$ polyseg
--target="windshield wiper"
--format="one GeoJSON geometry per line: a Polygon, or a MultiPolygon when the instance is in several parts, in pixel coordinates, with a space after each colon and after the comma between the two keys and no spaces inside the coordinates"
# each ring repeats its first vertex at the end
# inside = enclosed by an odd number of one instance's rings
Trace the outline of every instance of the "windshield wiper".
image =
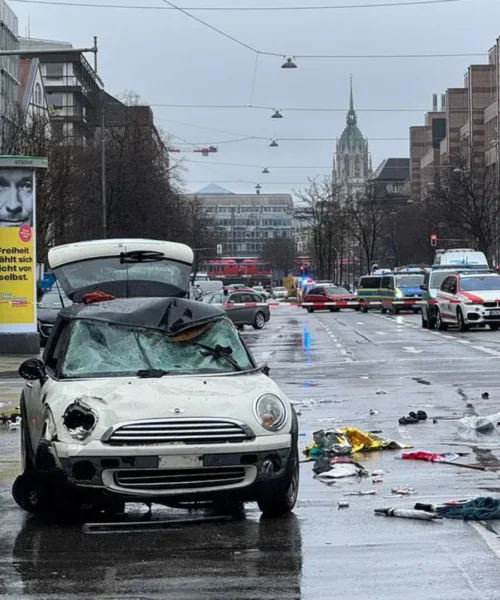
{"type": "Polygon", "coordinates": [[[120,264],[132,263],[145,262],[157,262],[161,261],[166,260],[164,253],[154,251],[138,250],[134,251],[124,252],[120,254],[120,264]]]}
{"type": "Polygon", "coordinates": [[[145,369],[137,371],[136,375],[141,378],[160,378],[171,373],[170,371],[166,371],[161,369],[156,369],[150,368],[152,369],[145,369]]]}
{"type": "Polygon", "coordinates": [[[208,355],[210,355],[216,358],[223,358],[237,370],[239,371],[243,371],[243,369],[231,355],[232,353],[232,347],[223,347],[219,345],[216,345],[215,348],[197,342],[193,342],[193,345],[202,349],[206,351],[208,355]]]}

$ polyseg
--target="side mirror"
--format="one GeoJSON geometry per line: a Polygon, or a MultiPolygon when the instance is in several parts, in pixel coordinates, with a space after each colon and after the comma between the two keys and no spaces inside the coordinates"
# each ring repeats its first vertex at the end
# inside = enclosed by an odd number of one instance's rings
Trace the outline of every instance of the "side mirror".
{"type": "Polygon", "coordinates": [[[42,360],[38,359],[28,359],[21,364],[18,370],[18,373],[20,377],[28,381],[43,380],[46,376],[45,366],[42,360]]]}
{"type": "Polygon", "coordinates": [[[428,285],[424,284],[421,284],[420,287],[421,290],[424,291],[428,291],[429,288],[428,285]]]}
{"type": "Polygon", "coordinates": [[[270,367],[266,364],[261,367],[261,371],[264,375],[269,376],[270,371],[270,367]]]}

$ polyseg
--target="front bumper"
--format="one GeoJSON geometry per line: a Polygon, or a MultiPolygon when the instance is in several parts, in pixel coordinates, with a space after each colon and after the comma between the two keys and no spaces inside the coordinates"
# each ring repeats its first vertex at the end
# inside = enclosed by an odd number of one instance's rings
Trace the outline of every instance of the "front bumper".
{"type": "Polygon", "coordinates": [[[127,500],[198,500],[216,498],[222,493],[231,493],[246,501],[253,500],[261,486],[273,485],[284,475],[291,451],[292,438],[289,433],[273,436],[261,436],[250,442],[233,444],[194,446],[115,446],[109,447],[99,442],[91,442],[85,446],[53,442],[52,449],[56,463],[70,484],[88,491],[100,492],[127,500]]]}
{"type": "Polygon", "coordinates": [[[494,308],[487,307],[480,305],[462,305],[462,314],[464,315],[464,319],[467,325],[482,325],[492,323],[500,323],[500,307],[494,308]]]}

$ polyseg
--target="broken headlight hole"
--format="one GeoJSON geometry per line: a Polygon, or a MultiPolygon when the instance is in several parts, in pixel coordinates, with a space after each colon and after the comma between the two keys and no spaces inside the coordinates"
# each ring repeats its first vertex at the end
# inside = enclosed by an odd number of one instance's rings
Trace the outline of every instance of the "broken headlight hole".
{"type": "Polygon", "coordinates": [[[62,418],[64,426],[70,435],[74,438],[81,441],[87,438],[95,428],[98,420],[97,413],[91,409],[88,405],[80,400],[76,400],[67,407],[62,418]]]}

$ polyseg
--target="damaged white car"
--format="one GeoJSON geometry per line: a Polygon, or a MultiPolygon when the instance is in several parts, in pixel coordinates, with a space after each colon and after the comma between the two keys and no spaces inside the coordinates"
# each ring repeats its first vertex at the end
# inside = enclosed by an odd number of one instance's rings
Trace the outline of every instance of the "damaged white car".
{"type": "Polygon", "coordinates": [[[171,506],[213,503],[226,507],[255,500],[264,514],[276,517],[290,512],[296,503],[299,479],[297,418],[292,406],[278,386],[256,364],[239,333],[221,309],[187,299],[192,253],[188,247],[165,242],[153,251],[144,240],[109,240],[58,247],[49,252],[49,261],[61,286],[75,304],[60,311],[42,358],[23,362],[18,373],[27,380],[21,396],[23,473],[14,483],[13,496],[21,507],[30,512],[78,511],[84,506],[96,511],[121,511],[125,502],[153,502],[171,506]]]}

